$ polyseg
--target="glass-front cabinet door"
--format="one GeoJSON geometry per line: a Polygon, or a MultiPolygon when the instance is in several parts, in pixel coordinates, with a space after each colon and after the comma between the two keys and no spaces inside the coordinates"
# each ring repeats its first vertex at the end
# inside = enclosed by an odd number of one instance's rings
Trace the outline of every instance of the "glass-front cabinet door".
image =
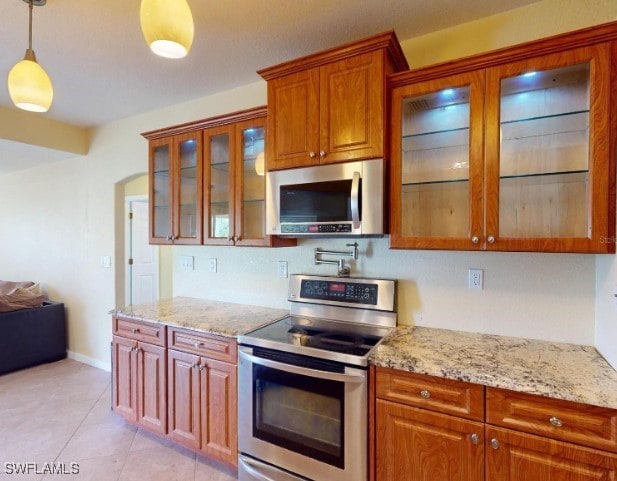
{"type": "Polygon", "coordinates": [[[540,250],[586,252],[603,250],[602,237],[607,241],[606,222],[610,200],[606,187],[609,174],[609,86],[610,74],[609,51],[605,45],[572,50],[487,69],[486,120],[486,248],[500,250],[540,250]]]}
{"type": "Polygon", "coordinates": [[[482,225],[483,125],[483,72],[451,76],[396,88],[392,91],[392,158],[401,160],[392,164],[391,189],[392,202],[391,217],[391,247],[439,249],[476,249],[481,247],[482,225]]]}
{"type": "Polygon", "coordinates": [[[201,131],[176,136],[174,140],[174,147],[176,152],[177,164],[176,204],[177,208],[174,211],[174,244],[200,244],[202,231],[201,224],[202,215],[201,210],[202,203],[201,194],[201,168],[202,146],[201,131]]]}
{"type": "Polygon", "coordinates": [[[233,244],[235,235],[234,224],[233,183],[233,160],[235,155],[234,131],[233,126],[227,126],[208,128],[204,132],[204,244],[227,245],[233,244]]]}
{"type": "Polygon", "coordinates": [[[201,131],[187,134],[150,140],[150,207],[151,211],[150,242],[154,244],[201,244],[201,131]]]}
{"type": "Polygon", "coordinates": [[[149,145],[150,173],[150,209],[151,213],[150,218],[150,242],[154,244],[163,244],[172,243],[172,159],[171,155],[173,148],[173,142],[171,138],[152,140],[149,145]]]}
{"type": "Polygon", "coordinates": [[[266,130],[265,126],[266,118],[264,117],[242,122],[236,124],[236,142],[239,143],[238,160],[236,167],[236,209],[235,213],[236,233],[235,245],[259,245],[265,241],[265,181],[264,158],[265,136],[266,130]]]}

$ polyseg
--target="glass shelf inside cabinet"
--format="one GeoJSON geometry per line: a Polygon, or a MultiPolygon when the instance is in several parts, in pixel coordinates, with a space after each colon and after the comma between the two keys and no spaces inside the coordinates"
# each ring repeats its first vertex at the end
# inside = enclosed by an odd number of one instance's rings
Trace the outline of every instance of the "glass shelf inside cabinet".
{"type": "Polygon", "coordinates": [[[442,90],[404,99],[402,125],[401,232],[404,237],[465,237],[469,229],[469,153],[470,123],[469,86],[442,90]]]}
{"type": "Polygon", "coordinates": [[[547,70],[528,72],[501,80],[500,127],[500,147],[499,232],[501,237],[530,238],[584,237],[588,235],[588,216],[590,71],[588,63],[547,70]]]}

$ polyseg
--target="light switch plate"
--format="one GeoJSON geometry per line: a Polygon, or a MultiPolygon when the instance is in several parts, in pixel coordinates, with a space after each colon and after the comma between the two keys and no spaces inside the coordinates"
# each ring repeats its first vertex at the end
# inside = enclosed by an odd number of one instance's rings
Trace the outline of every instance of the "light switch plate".
{"type": "Polygon", "coordinates": [[[183,268],[189,270],[194,270],[194,257],[192,256],[181,256],[181,263],[183,268]]]}
{"type": "Polygon", "coordinates": [[[111,268],[111,256],[101,256],[100,262],[102,267],[105,268],[111,268]]]}
{"type": "Polygon", "coordinates": [[[278,261],[277,268],[278,278],[287,278],[288,276],[288,265],[287,261],[278,261]]]}
{"type": "Polygon", "coordinates": [[[209,258],[208,261],[208,272],[215,273],[217,272],[217,259],[215,258],[209,258]]]}

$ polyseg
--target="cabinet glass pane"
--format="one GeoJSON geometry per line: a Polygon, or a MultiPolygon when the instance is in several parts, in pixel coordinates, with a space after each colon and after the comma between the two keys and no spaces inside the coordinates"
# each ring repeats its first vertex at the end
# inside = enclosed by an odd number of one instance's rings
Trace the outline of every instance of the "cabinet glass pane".
{"type": "Polygon", "coordinates": [[[469,87],[459,87],[405,99],[403,104],[402,135],[402,157],[401,234],[407,237],[444,237],[455,238],[468,236],[469,230],[469,156],[470,120],[469,87]]]}
{"type": "Polygon", "coordinates": [[[589,92],[590,74],[589,63],[529,73],[501,79],[500,121],[500,176],[499,199],[499,233],[501,237],[529,238],[570,237],[584,237],[588,236],[589,104],[589,92]]]}
{"type": "Polygon", "coordinates": [[[153,183],[153,211],[152,228],[154,237],[166,238],[171,235],[170,200],[170,150],[168,145],[163,145],[154,148],[153,155],[153,164],[154,168],[152,174],[154,176],[153,183]]]}
{"type": "Polygon", "coordinates": [[[194,138],[179,143],[180,173],[179,193],[180,203],[179,232],[181,238],[197,237],[196,217],[198,197],[197,190],[197,142],[194,138]]]}
{"type": "Polygon", "coordinates": [[[256,239],[265,237],[265,187],[264,164],[264,149],[265,127],[245,129],[242,133],[242,167],[243,171],[242,182],[242,237],[250,239],[256,239]]]}
{"type": "Polygon", "coordinates": [[[230,199],[229,184],[230,177],[229,162],[229,144],[230,140],[228,134],[219,134],[211,137],[209,146],[210,152],[210,184],[209,188],[210,192],[210,200],[209,213],[210,237],[217,238],[225,238],[229,236],[229,203],[230,199]]]}

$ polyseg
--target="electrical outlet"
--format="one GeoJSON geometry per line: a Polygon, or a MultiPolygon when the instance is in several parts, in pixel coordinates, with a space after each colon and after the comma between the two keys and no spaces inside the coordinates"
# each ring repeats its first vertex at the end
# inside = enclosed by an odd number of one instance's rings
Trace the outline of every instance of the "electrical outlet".
{"type": "Polygon", "coordinates": [[[279,278],[287,278],[288,276],[288,265],[287,261],[278,261],[277,267],[278,277],[279,278]]]}
{"type": "Polygon", "coordinates": [[[215,273],[217,272],[217,259],[215,258],[209,258],[208,261],[208,272],[215,273]]]}
{"type": "Polygon", "coordinates": [[[483,269],[472,269],[471,267],[468,271],[468,289],[476,289],[483,290],[483,269]]]}
{"type": "Polygon", "coordinates": [[[194,270],[194,257],[192,256],[181,256],[181,263],[183,268],[189,270],[194,270]]]}
{"type": "Polygon", "coordinates": [[[101,266],[104,268],[111,268],[111,256],[101,256],[100,261],[101,266]]]}

